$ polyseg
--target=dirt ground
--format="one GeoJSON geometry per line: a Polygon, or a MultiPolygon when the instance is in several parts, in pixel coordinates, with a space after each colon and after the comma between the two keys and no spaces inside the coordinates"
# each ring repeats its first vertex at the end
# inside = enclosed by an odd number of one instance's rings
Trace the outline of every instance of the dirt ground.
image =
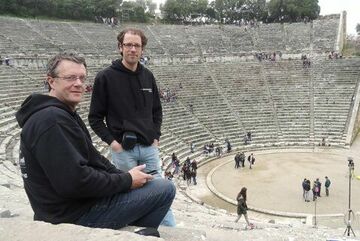
{"type": "MultiPolygon", "coordinates": [[[[304,178],[310,179],[312,184],[317,177],[322,182],[321,197],[316,200],[316,208],[317,214],[327,215],[338,214],[344,214],[348,212],[349,198],[349,178],[348,157],[352,157],[354,161],[355,167],[354,173],[355,177],[351,179],[351,208],[353,212],[359,214],[360,210],[360,178],[355,178],[360,175],[360,137],[357,137],[350,149],[339,149],[327,148],[311,150],[276,150],[255,152],[256,162],[251,171],[246,160],[245,164],[245,168],[234,169],[234,155],[227,156],[223,158],[216,160],[200,168],[198,173],[200,182],[197,186],[191,186],[190,189],[193,194],[207,203],[218,208],[224,208],[234,213],[236,209],[235,206],[229,204],[211,195],[210,195],[205,183],[206,178],[213,169],[214,171],[210,178],[211,182],[218,192],[234,200],[242,187],[245,186],[248,188],[248,205],[257,208],[278,212],[284,212],[314,214],[315,202],[305,202],[303,198],[302,183],[304,178]],[[330,188],[330,196],[326,197],[324,188],[325,176],[328,176],[332,182],[330,188]]],[[[342,217],[338,217],[336,222],[342,223],[342,217]]]]}

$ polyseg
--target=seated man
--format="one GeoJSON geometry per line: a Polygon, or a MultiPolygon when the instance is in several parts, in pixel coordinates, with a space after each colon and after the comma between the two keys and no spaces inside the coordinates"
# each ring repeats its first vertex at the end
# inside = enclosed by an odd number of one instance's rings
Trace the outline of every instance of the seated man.
{"type": "Polygon", "coordinates": [[[34,213],[34,219],[55,224],[62,223],[69,223],[91,227],[118,229],[127,225],[157,228],[171,205],[175,195],[175,188],[171,181],[163,179],[153,179],[151,175],[143,172],[145,165],[137,166],[126,172],[117,169],[95,149],[87,128],[75,109],[82,99],[85,89],[85,82],[87,73],[85,59],[71,54],[64,53],[57,55],[50,60],[47,67],[47,80],[49,84],[49,95],[32,94],[26,99],[16,114],[16,118],[21,128],[20,165],[25,189],[34,213]]]}

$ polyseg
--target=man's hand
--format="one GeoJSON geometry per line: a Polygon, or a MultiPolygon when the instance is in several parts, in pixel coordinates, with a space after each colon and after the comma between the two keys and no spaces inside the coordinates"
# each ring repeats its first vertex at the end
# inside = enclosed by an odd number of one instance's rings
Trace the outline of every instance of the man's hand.
{"type": "Polygon", "coordinates": [[[154,140],[152,144],[154,146],[159,147],[159,140],[155,139],[154,140]]]}
{"type": "Polygon", "coordinates": [[[110,146],[114,152],[119,153],[119,152],[123,151],[122,145],[115,140],[110,144],[110,146]]]}
{"type": "Polygon", "coordinates": [[[153,179],[153,176],[144,172],[143,171],[146,166],[144,163],[143,165],[137,166],[128,171],[129,172],[132,178],[132,182],[131,189],[134,189],[142,187],[148,181],[153,179]]]}

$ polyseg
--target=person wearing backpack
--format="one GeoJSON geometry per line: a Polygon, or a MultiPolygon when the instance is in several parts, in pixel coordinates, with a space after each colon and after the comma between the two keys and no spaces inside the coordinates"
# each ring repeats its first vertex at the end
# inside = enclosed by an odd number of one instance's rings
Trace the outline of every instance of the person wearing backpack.
{"type": "Polygon", "coordinates": [[[318,177],[315,182],[316,182],[317,188],[317,196],[320,197],[321,197],[320,192],[321,194],[321,187],[322,183],[318,180],[320,179],[318,177]]]}
{"type": "Polygon", "coordinates": [[[318,195],[319,188],[316,181],[314,181],[312,189],[313,195],[313,201],[315,201],[318,195]]]}

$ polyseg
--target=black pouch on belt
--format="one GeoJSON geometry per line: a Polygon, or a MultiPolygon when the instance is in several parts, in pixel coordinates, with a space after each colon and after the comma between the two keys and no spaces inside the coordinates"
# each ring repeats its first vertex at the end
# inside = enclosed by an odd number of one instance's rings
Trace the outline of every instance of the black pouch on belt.
{"type": "Polygon", "coordinates": [[[121,144],[123,149],[126,150],[130,150],[134,148],[137,142],[137,137],[135,133],[133,132],[124,132],[123,135],[122,142],[121,144]]]}

